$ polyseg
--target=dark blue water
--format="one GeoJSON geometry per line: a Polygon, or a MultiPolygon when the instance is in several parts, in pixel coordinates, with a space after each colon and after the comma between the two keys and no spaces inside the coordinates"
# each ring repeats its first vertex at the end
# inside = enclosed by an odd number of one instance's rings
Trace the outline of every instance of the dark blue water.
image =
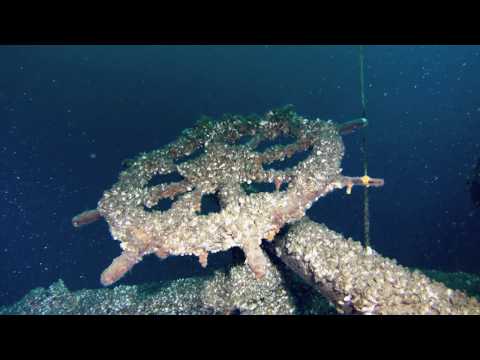
{"type": "MultiPolygon", "coordinates": [[[[33,287],[47,286],[61,277],[70,289],[99,287],[99,274],[120,252],[119,243],[112,239],[104,221],[79,229],[71,228],[71,217],[78,213],[94,207],[104,191],[116,181],[123,160],[143,151],[153,150],[175,139],[183,129],[191,126],[204,114],[217,117],[224,113],[263,114],[273,108],[294,103],[297,112],[307,117],[347,121],[360,116],[358,48],[354,46],[21,46],[0,48],[0,304],[13,303],[33,287]]],[[[466,181],[480,153],[480,108],[478,79],[480,75],[480,46],[367,46],[365,50],[368,118],[369,175],[386,179],[386,187],[370,190],[372,243],[379,252],[408,266],[480,273],[480,211],[473,212],[466,181]]],[[[362,190],[355,188],[351,197],[339,191],[319,201],[308,213],[311,217],[348,236],[362,240],[362,190]]],[[[153,257],[145,259],[121,283],[139,283],[208,273],[192,258],[170,258],[162,263],[153,257]]],[[[344,175],[362,176],[361,132],[345,137],[344,175]]]]}

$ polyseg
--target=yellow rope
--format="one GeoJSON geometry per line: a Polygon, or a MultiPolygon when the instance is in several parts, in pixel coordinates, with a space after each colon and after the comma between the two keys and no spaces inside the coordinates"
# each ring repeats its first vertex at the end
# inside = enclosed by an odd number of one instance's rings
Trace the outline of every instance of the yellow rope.
{"type": "Polygon", "coordinates": [[[363,142],[363,156],[364,174],[366,174],[362,177],[362,181],[364,184],[364,241],[364,247],[370,247],[370,228],[369,205],[368,193],[369,189],[368,184],[370,177],[367,175],[368,171],[367,146],[366,139],[366,135],[364,135],[363,142]]]}
{"type": "Polygon", "coordinates": [[[364,88],[364,56],[363,45],[360,45],[359,48],[360,69],[360,84],[361,98],[363,114],[363,117],[366,117],[366,101],[364,88]]]}
{"type": "MultiPolygon", "coordinates": [[[[364,185],[364,247],[370,247],[370,221],[369,212],[368,189],[368,183],[369,179],[368,172],[367,144],[367,133],[365,128],[363,139],[363,147],[362,145],[363,156],[364,176],[362,177],[362,181],[364,185]]],[[[364,54],[363,47],[361,44],[359,47],[360,75],[360,87],[363,117],[366,118],[366,102],[364,82],[364,54]]]]}

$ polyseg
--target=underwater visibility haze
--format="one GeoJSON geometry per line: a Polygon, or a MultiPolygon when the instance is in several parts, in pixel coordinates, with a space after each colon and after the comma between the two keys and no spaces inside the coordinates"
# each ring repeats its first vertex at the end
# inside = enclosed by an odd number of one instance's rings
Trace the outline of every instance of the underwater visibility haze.
{"type": "Polygon", "coordinates": [[[318,314],[353,313],[404,314],[427,313],[480,313],[480,138],[480,102],[477,95],[480,72],[480,46],[413,45],[369,46],[198,45],[116,46],[0,46],[0,174],[0,314],[36,313],[161,314],[318,314]],[[362,67],[364,101],[362,107],[361,82],[362,67]],[[364,243],[367,225],[369,246],[364,243]]]}

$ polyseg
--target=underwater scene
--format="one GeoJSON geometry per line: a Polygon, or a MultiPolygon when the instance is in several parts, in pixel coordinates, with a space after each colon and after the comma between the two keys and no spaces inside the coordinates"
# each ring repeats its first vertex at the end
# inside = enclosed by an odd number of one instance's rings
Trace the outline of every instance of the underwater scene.
{"type": "Polygon", "coordinates": [[[480,85],[480,46],[452,45],[21,45],[0,47],[0,315],[105,315],[427,315],[480,314],[480,85]]]}

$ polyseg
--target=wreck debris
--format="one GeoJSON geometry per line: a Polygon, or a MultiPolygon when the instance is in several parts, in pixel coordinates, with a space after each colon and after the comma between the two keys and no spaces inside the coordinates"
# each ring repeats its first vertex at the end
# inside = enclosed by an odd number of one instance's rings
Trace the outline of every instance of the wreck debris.
{"type": "Polygon", "coordinates": [[[137,285],[123,285],[107,288],[70,291],[60,279],[48,288],[32,289],[23,299],[8,307],[0,307],[0,315],[13,314],[25,314],[44,315],[55,314],[72,315],[172,315],[280,315],[301,314],[307,311],[311,313],[321,313],[330,306],[319,295],[314,297],[317,301],[306,309],[297,307],[280,273],[276,268],[269,264],[269,273],[262,279],[258,281],[246,265],[233,266],[228,272],[217,270],[212,275],[167,281],[157,283],[137,285]]]}
{"type": "Polygon", "coordinates": [[[300,219],[316,200],[334,190],[345,187],[350,190],[353,185],[372,186],[383,186],[383,180],[372,179],[366,183],[360,178],[345,177],[341,173],[340,164],[344,150],[338,127],[330,121],[309,120],[297,115],[289,108],[268,112],[263,118],[246,118],[238,116],[229,116],[218,122],[203,120],[195,128],[185,130],[177,141],[158,150],[142,154],[128,163],[129,167],[120,174],[119,181],[109,190],[105,192],[98,204],[98,212],[108,223],[113,237],[121,242],[122,252],[102,274],[101,281],[103,285],[110,285],[117,281],[146,255],[154,253],[161,258],[174,255],[197,255],[203,267],[207,264],[208,254],[239,247],[244,251],[247,263],[258,279],[265,276],[267,260],[259,247],[263,239],[271,241],[284,225],[300,219]],[[208,194],[217,194],[222,211],[205,215],[198,214],[202,196],[208,194]],[[300,152],[310,152],[306,159],[289,168],[278,170],[264,168],[271,163],[283,161],[300,152]],[[247,194],[241,185],[253,183],[275,183],[276,192],[247,194]],[[166,175],[178,172],[184,179],[172,183],[149,186],[149,182],[155,175],[166,175]],[[272,141],[282,136],[293,138],[295,142],[287,145],[274,145],[261,152],[256,149],[263,141],[272,141]],[[165,211],[151,210],[159,201],[167,198],[174,199],[172,207],[165,211]],[[192,159],[184,159],[201,150],[202,154],[192,159]],[[287,184],[286,191],[279,191],[281,184],[287,184]],[[249,141],[241,143],[243,137],[250,137],[249,141]]]}
{"type": "Polygon", "coordinates": [[[98,210],[94,209],[92,210],[88,210],[81,213],[77,215],[72,218],[72,225],[75,227],[79,227],[90,224],[102,218],[98,210]]]}
{"type": "Polygon", "coordinates": [[[192,129],[185,130],[176,142],[128,161],[116,184],[103,194],[96,209],[85,212],[71,220],[76,228],[102,218],[107,221],[112,236],[121,243],[122,252],[101,275],[101,284],[108,286],[119,280],[146,255],[155,254],[161,259],[176,255],[196,255],[204,268],[208,265],[208,254],[238,247],[244,251],[247,266],[233,267],[229,276],[220,273],[202,289],[202,300],[212,309],[227,313],[247,312],[293,313],[288,291],[279,280],[278,272],[260,247],[262,240],[272,242],[287,223],[291,229],[273,245],[277,255],[284,263],[327,298],[340,313],[382,314],[480,314],[480,306],[477,300],[434,281],[419,272],[413,272],[379,255],[370,248],[348,239],[305,217],[305,212],[321,197],[336,189],[345,188],[349,194],[353,186],[377,187],[385,185],[382,179],[343,176],[340,165],[344,152],[341,136],[367,124],[361,119],[340,125],[327,121],[305,119],[287,108],[268,112],[263,118],[247,118],[229,115],[219,122],[203,119],[192,129]],[[202,196],[214,193],[219,199],[220,211],[201,215],[202,196]],[[253,297],[281,299],[267,311],[265,307],[251,307],[242,300],[253,297]],[[306,157],[294,165],[280,169],[271,165],[291,158],[300,153],[307,153],[306,157]],[[261,143],[275,140],[281,137],[289,137],[294,141],[286,145],[272,145],[263,151],[259,150],[261,143]],[[150,183],[155,176],[164,176],[177,173],[181,180],[155,185],[150,183]],[[270,192],[246,191],[247,187],[257,183],[271,183],[276,191],[270,192]],[[172,200],[171,208],[163,211],[154,208],[164,199],[172,200]]]}
{"type": "Polygon", "coordinates": [[[291,226],[287,234],[276,243],[276,253],[288,267],[302,277],[305,281],[313,286],[333,304],[340,313],[353,314],[386,314],[390,315],[401,314],[480,314],[480,302],[460,291],[450,289],[441,283],[432,280],[418,271],[412,271],[398,264],[394,261],[381,256],[370,248],[365,248],[358,242],[348,239],[320,224],[305,218],[291,226]]]}
{"type": "Polygon", "coordinates": [[[146,255],[155,254],[162,259],[174,255],[196,255],[202,266],[207,266],[209,254],[237,247],[244,251],[247,266],[233,267],[228,280],[225,274],[218,274],[201,292],[207,307],[227,313],[268,311],[261,307],[249,307],[245,294],[262,295],[266,284],[265,298],[271,299],[273,290],[280,300],[269,313],[290,313],[292,309],[288,292],[278,280],[278,272],[259,246],[263,239],[271,243],[286,224],[291,224],[290,229],[273,245],[279,259],[327,298],[340,313],[361,314],[480,314],[480,306],[477,300],[434,281],[417,271],[413,272],[361,245],[307,219],[304,212],[319,198],[336,189],[345,188],[349,194],[353,186],[383,186],[383,180],[367,177],[350,177],[342,175],[340,165],[344,152],[341,136],[366,125],[362,119],[338,125],[329,121],[309,120],[297,115],[289,107],[269,112],[262,118],[227,116],[218,123],[204,118],[192,129],[185,130],[176,142],[128,161],[116,184],[104,193],[96,209],[79,215],[72,220],[75,227],[103,218],[108,222],[112,236],[119,241],[123,251],[102,274],[101,283],[107,286],[116,282],[146,255]],[[204,215],[200,213],[202,196],[214,193],[219,199],[220,211],[204,215]],[[281,163],[300,153],[308,153],[305,158],[294,165],[280,169],[269,165],[281,163]],[[152,178],[175,173],[181,174],[182,180],[152,185],[152,178]],[[277,140],[281,136],[295,140],[287,145],[274,145],[260,152],[261,143],[277,140]],[[255,183],[270,183],[276,189],[272,192],[245,191],[255,183]],[[165,198],[173,201],[170,209],[161,211],[154,208],[165,198]],[[235,283],[235,274],[241,274],[235,283]]]}

